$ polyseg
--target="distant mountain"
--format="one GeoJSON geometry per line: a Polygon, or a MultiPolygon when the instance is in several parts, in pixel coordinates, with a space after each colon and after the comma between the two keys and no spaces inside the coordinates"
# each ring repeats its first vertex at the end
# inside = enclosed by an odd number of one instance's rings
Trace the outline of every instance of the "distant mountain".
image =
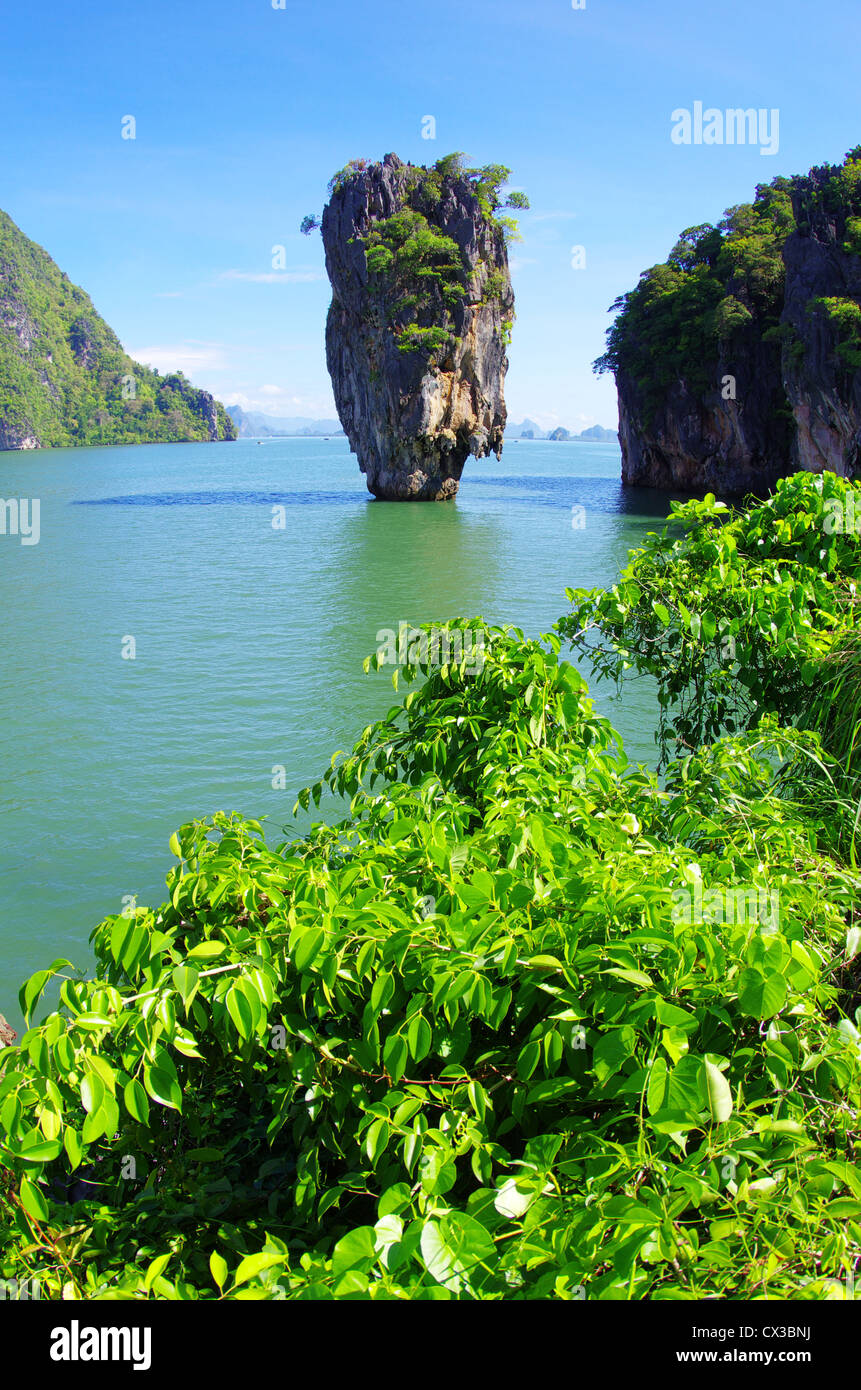
{"type": "Polygon", "coordinates": [[[527,418],[521,424],[512,423],[506,427],[506,438],[511,439],[527,439],[561,441],[577,440],[607,442],[617,442],[618,436],[616,431],[607,429],[599,425],[595,425],[576,434],[560,426],[550,432],[546,432],[534,421],[527,418]]]}
{"type": "Polygon", "coordinates": [[[544,439],[546,434],[537,423],[527,418],[520,424],[507,424],[505,432],[506,437],[513,438],[544,439]]]}
{"type": "Polygon", "coordinates": [[[166,376],[129,358],[116,335],[96,311],[87,293],[71,282],[42,247],[24,235],[8,215],[0,211],[0,450],[134,443],[235,439],[235,428],[223,406],[208,393],[192,386],[180,371],[166,376]]]}
{"type": "Polygon", "coordinates": [[[595,425],[581,432],[577,438],[584,440],[589,440],[603,442],[618,442],[618,431],[607,429],[599,425],[595,425]]]}
{"type": "Polygon", "coordinates": [[[235,405],[227,408],[227,412],[236,426],[238,437],[242,438],[255,437],[282,437],[289,436],[312,437],[331,437],[344,435],[338,419],[314,419],[307,417],[275,417],[259,412],[244,412],[241,407],[235,405]]]}

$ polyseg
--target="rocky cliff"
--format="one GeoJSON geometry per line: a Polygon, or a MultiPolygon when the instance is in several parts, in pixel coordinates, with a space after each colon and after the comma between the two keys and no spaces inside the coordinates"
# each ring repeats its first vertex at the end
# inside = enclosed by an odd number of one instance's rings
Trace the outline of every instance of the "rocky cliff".
{"type": "Polygon", "coordinates": [[[782,357],[785,389],[793,417],[792,459],[795,468],[820,472],[823,468],[854,479],[861,472],[861,278],[861,159],[837,172],[829,168],[812,170],[808,177],[794,180],[792,198],[796,229],[783,246],[783,257],[786,268],[786,287],[782,320],[786,330],[782,357]]]}
{"type": "Polygon", "coordinates": [[[791,437],[786,400],[782,383],[780,350],[762,341],[754,327],[730,346],[719,344],[710,365],[714,386],[691,385],[682,375],[665,386],[660,403],[652,408],[634,377],[621,371],[617,378],[623,482],[630,485],[734,494],[771,488],[780,475],[796,470],[790,465],[791,437]]]}
{"type": "Polygon", "coordinates": [[[429,169],[406,164],[391,153],[376,165],[357,160],[332,181],[330,200],[323,213],[322,231],[332,295],[326,330],[327,361],[339,416],[371,493],[388,500],[438,500],[455,496],[466,458],[501,454],[506,416],[503,387],[508,364],[506,352],[514,311],[503,220],[495,216],[499,187],[508,170],[466,171],[454,156],[429,169]]]}
{"type": "Polygon", "coordinates": [[[194,388],[180,372],[165,376],[132,360],[84,291],[70,281],[41,246],[26,237],[5,213],[0,212],[0,450],[81,445],[235,439],[235,427],[221,404],[207,392],[194,388]]]}
{"type": "Polygon", "coordinates": [[[595,367],[616,373],[624,483],[727,494],[768,491],[778,477],[803,469],[856,476],[861,464],[861,152],[855,150],[841,166],[825,166],[793,180],[780,178],[758,189],[755,202],[731,209],[717,228],[706,224],[685,231],[665,264],[646,271],[636,289],[616,302],[620,312],[608,336],[608,351],[595,367]]]}

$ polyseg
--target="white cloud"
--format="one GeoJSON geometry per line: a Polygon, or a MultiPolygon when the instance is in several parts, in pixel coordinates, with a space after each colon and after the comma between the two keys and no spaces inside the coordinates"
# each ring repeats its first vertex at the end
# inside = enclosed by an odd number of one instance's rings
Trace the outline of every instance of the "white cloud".
{"type": "Polygon", "coordinates": [[[189,375],[203,370],[222,369],[227,366],[223,352],[223,344],[190,340],[176,344],[163,344],[138,347],[125,347],[125,351],[135,360],[150,366],[163,374],[179,370],[189,375]]]}
{"type": "Polygon", "coordinates": [[[331,396],[312,396],[288,395],[287,388],[248,387],[244,390],[232,390],[228,388],[220,388],[217,394],[226,405],[237,405],[247,412],[258,412],[280,416],[303,416],[316,419],[336,419],[336,410],[331,396]],[[278,398],[273,400],[273,390],[278,392],[278,398]]]}
{"type": "Polygon", "coordinates": [[[260,387],[261,394],[272,396],[276,396],[284,394],[284,389],[276,385],[266,384],[260,387]]]}

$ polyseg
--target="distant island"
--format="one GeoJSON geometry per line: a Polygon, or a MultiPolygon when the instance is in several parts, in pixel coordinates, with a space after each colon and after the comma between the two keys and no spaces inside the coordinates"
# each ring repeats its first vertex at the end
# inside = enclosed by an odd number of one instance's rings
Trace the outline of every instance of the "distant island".
{"type": "MultiPolygon", "coordinates": [[[[339,420],[330,418],[292,417],[279,417],[260,412],[246,411],[238,405],[227,406],[227,413],[234,423],[238,438],[315,437],[337,438],[345,436],[339,420]]],[[[520,424],[506,426],[505,437],[509,439],[535,439],[553,441],[567,441],[618,442],[618,433],[597,424],[576,434],[562,427],[546,432],[532,420],[526,419],[520,424]]]]}
{"type": "Polygon", "coordinates": [[[338,419],[317,419],[306,417],[277,417],[258,412],[245,412],[239,405],[227,406],[227,413],[233,422],[239,438],[294,437],[341,437],[344,433],[338,419]]]}
{"type": "Polygon", "coordinates": [[[548,432],[543,431],[537,423],[527,418],[520,424],[513,424],[506,427],[506,438],[511,439],[558,441],[585,441],[618,443],[618,432],[599,425],[594,425],[578,433],[574,433],[560,426],[548,432]]]}
{"type": "Polygon", "coordinates": [[[27,237],[5,212],[0,211],[0,450],[158,442],[179,442],[235,439],[236,430],[223,405],[209,393],[192,386],[181,372],[164,375],[131,359],[83,289],[73,284],[42,247],[27,237]]]}

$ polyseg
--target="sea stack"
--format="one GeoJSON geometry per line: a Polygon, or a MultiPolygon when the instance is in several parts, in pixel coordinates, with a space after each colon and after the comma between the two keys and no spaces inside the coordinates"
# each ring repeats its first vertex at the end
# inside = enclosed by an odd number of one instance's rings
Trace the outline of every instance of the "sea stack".
{"type": "MultiPolygon", "coordinates": [[[[384,500],[443,500],[455,497],[466,458],[501,454],[506,416],[503,390],[514,307],[506,244],[506,219],[497,217],[499,187],[510,171],[498,166],[466,171],[459,156],[450,156],[429,169],[405,163],[390,153],[378,164],[357,160],[333,178],[322,220],[322,233],[332,294],[326,329],[327,362],[339,416],[372,495],[384,500]]],[[[506,206],[529,206],[516,193],[506,206]]]]}

